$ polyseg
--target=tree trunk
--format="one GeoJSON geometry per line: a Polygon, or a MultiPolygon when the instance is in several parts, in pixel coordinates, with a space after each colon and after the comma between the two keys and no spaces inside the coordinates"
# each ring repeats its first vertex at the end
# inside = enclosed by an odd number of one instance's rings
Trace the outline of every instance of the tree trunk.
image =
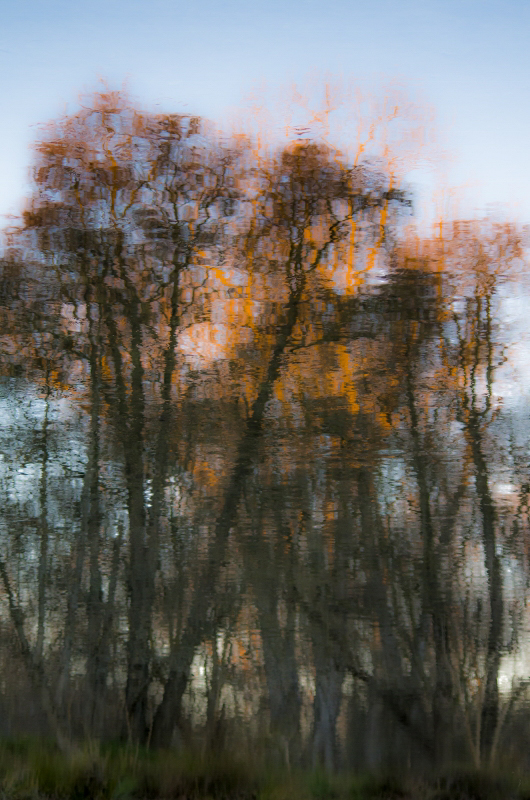
{"type": "MultiPolygon", "coordinates": [[[[131,329],[131,355],[132,367],[130,401],[127,396],[117,329],[111,304],[105,303],[104,310],[116,380],[116,426],[124,447],[125,474],[129,531],[129,561],[128,578],[129,600],[128,625],[126,698],[126,721],[128,738],[136,742],[146,742],[148,734],[148,695],[151,651],[150,644],[153,589],[151,585],[155,578],[148,573],[151,556],[147,553],[145,501],[143,436],[144,416],[143,368],[141,360],[142,333],[138,299],[132,287],[128,313],[131,329]]],[[[123,269],[124,281],[128,284],[127,277],[123,269]]]]}
{"type": "Polygon", "coordinates": [[[186,688],[194,654],[212,621],[214,589],[223,559],[230,531],[235,521],[246,480],[257,453],[264,423],[266,407],[272,395],[274,385],[280,373],[283,356],[298,318],[299,303],[303,284],[302,280],[291,296],[287,308],[286,320],[281,328],[263,381],[260,386],[238,448],[236,461],[226,489],[223,502],[208,551],[206,567],[198,577],[188,621],[181,639],[170,658],[170,669],[162,700],[155,713],[152,734],[152,743],[156,746],[166,746],[170,743],[174,726],[179,720],[182,697],[186,688]]]}
{"type": "Polygon", "coordinates": [[[419,492],[420,524],[423,546],[423,585],[424,607],[431,621],[436,668],[432,699],[432,739],[436,767],[442,767],[447,761],[450,754],[452,713],[452,679],[449,660],[450,645],[446,615],[446,608],[439,584],[440,565],[437,561],[434,530],[431,513],[430,494],[428,483],[428,466],[419,426],[410,360],[410,356],[407,352],[406,396],[410,418],[413,458],[413,468],[419,492]]]}
{"type": "Polygon", "coordinates": [[[99,476],[100,440],[99,434],[100,414],[100,357],[91,308],[90,287],[87,287],[85,299],[89,329],[88,333],[90,345],[89,363],[90,377],[90,433],[87,471],[88,495],[88,506],[86,518],[86,538],[88,543],[89,563],[89,588],[87,606],[87,660],[86,673],[88,689],[88,728],[94,735],[97,725],[96,707],[106,684],[106,672],[102,671],[101,634],[103,609],[102,580],[100,565],[100,521],[99,476]]]}
{"type": "Polygon", "coordinates": [[[48,444],[48,437],[50,402],[51,391],[49,366],[47,362],[45,372],[45,406],[42,430],[41,453],[41,471],[39,493],[40,516],[39,523],[40,544],[38,574],[38,608],[37,635],[35,648],[37,660],[42,660],[44,647],[46,608],[46,600],[48,576],[48,546],[49,542],[48,521],[48,461],[49,457],[48,444]]]}
{"type": "Polygon", "coordinates": [[[10,616],[17,638],[24,663],[31,681],[38,696],[55,740],[63,753],[69,753],[72,749],[71,740],[57,711],[44,670],[42,660],[38,658],[30,646],[24,629],[24,614],[18,605],[10,583],[6,565],[4,561],[0,561],[0,575],[8,600],[10,616]]]}
{"type": "Polygon", "coordinates": [[[329,642],[319,642],[322,632],[314,632],[312,637],[313,641],[313,655],[315,667],[315,694],[313,706],[314,714],[312,736],[312,767],[323,766],[329,773],[339,768],[339,755],[336,726],[342,700],[342,687],[345,675],[345,670],[329,652],[329,642]]]}
{"type": "Polygon", "coordinates": [[[501,560],[497,552],[495,525],[495,508],[489,485],[488,472],[482,446],[479,415],[472,410],[467,426],[467,432],[470,440],[475,473],[475,480],[482,521],[482,534],[488,583],[489,609],[490,614],[487,645],[485,685],[480,726],[480,747],[481,759],[487,763],[492,754],[492,750],[499,718],[499,693],[498,682],[503,640],[503,622],[504,610],[501,560]]]}

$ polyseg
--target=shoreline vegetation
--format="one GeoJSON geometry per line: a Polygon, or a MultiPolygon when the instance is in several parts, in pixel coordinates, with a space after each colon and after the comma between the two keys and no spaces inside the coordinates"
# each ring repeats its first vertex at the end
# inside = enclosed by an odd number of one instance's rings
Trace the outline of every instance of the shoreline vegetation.
{"type": "Polygon", "coordinates": [[[138,746],[88,741],[65,755],[52,741],[28,737],[0,739],[0,797],[4,800],[140,800],[295,800],[431,800],[528,800],[530,796],[530,778],[509,767],[480,771],[456,766],[439,773],[414,774],[406,772],[361,773],[339,772],[331,774],[322,769],[292,770],[269,764],[259,757],[235,756],[231,753],[207,753],[191,750],[147,750],[138,746]]]}

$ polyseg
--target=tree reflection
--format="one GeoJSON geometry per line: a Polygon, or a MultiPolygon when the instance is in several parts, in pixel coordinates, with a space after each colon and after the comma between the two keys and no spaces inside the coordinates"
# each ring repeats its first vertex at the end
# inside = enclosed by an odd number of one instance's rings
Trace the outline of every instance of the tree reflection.
{"type": "MultiPolygon", "coordinates": [[[[504,224],[446,225],[435,238],[406,238],[399,215],[409,204],[386,143],[385,160],[362,160],[362,147],[352,161],[326,141],[300,138],[268,151],[245,136],[224,139],[197,117],[141,113],[123,94],[96,94],[83,110],[50,126],[37,146],[34,192],[2,263],[0,323],[4,354],[1,574],[5,597],[1,658],[12,658],[13,633],[46,729],[65,747],[72,738],[114,736],[159,747],[197,736],[209,748],[261,739],[282,761],[326,766],[446,765],[463,753],[477,765],[491,761],[503,750],[503,731],[514,725],[525,687],[504,698],[499,683],[507,649],[523,648],[516,608],[504,586],[507,560],[525,573],[528,480],[524,463],[506,434],[511,412],[496,400],[496,369],[504,357],[498,287],[524,255],[518,231],[504,224]],[[500,508],[494,494],[501,475],[512,484],[518,508],[500,508]]],[[[10,712],[8,726],[24,729],[24,713],[10,712]]],[[[521,754],[529,734],[520,724],[521,754]]],[[[22,698],[28,687],[4,689],[22,698]]]]}

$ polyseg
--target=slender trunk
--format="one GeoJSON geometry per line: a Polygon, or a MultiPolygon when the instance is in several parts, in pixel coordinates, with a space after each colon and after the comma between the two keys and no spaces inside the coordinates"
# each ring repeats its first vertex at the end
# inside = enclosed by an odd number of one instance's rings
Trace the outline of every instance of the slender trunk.
{"type": "MultiPolygon", "coordinates": [[[[81,585],[88,532],[91,527],[90,517],[98,503],[97,492],[94,505],[94,484],[98,485],[99,453],[98,422],[99,414],[99,363],[94,318],[92,312],[92,281],[89,275],[87,260],[82,260],[82,273],[85,287],[84,296],[85,309],[88,321],[90,406],[90,419],[87,466],[85,471],[81,499],[80,531],[75,541],[75,557],[72,578],[68,588],[63,642],[58,680],[56,687],[56,701],[59,707],[64,703],[66,690],[69,682],[72,653],[74,641],[81,585]]],[[[93,637],[89,629],[87,645],[87,674],[91,671],[89,666],[92,654],[90,643],[93,637]]],[[[92,604],[89,595],[88,626],[90,630],[90,608],[92,604]]],[[[89,689],[89,706],[92,694],[89,689]]]]}
{"type": "MultiPolygon", "coordinates": [[[[494,375],[491,308],[491,294],[482,297],[477,285],[471,321],[474,340],[473,359],[469,367],[468,391],[463,397],[461,420],[470,446],[475,475],[475,486],[478,497],[482,524],[482,537],[488,586],[489,612],[489,624],[486,657],[484,690],[479,727],[479,742],[480,762],[487,763],[493,759],[499,723],[499,691],[498,682],[503,642],[504,603],[501,559],[497,552],[495,507],[490,487],[489,474],[483,447],[482,423],[491,408],[494,375]],[[477,378],[482,361],[481,353],[484,346],[486,353],[486,391],[483,397],[483,411],[477,408],[477,378]],[[483,330],[485,339],[480,339],[483,330]]],[[[460,335],[460,361],[463,374],[466,375],[466,347],[468,343],[460,335]]]]}
{"type": "Polygon", "coordinates": [[[159,522],[163,504],[166,481],[170,439],[169,434],[171,423],[171,390],[176,364],[177,329],[180,323],[179,303],[180,299],[180,276],[181,268],[178,262],[178,251],[175,252],[172,290],[170,302],[169,338],[164,357],[164,369],[161,396],[161,409],[155,453],[154,475],[152,485],[151,506],[149,514],[148,539],[149,573],[154,577],[158,555],[159,522]]]}
{"type": "Polygon", "coordinates": [[[204,746],[206,753],[214,752],[222,747],[223,743],[223,736],[221,720],[223,715],[219,716],[219,704],[223,683],[222,669],[223,661],[219,656],[217,645],[215,638],[212,644],[212,669],[207,689],[206,718],[206,732],[204,746]]]}
{"type": "Polygon", "coordinates": [[[105,693],[111,662],[111,637],[115,612],[115,598],[119,571],[121,547],[123,539],[123,530],[121,526],[118,535],[113,539],[112,550],[111,567],[108,586],[107,598],[102,608],[99,644],[98,648],[97,669],[95,680],[97,691],[94,697],[91,711],[92,717],[92,723],[91,727],[94,735],[100,736],[104,731],[105,719],[105,693]]]}
{"type": "Polygon", "coordinates": [[[187,625],[180,642],[172,655],[169,674],[164,690],[163,698],[155,713],[152,735],[152,743],[157,746],[164,746],[170,742],[174,725],[179,722],[181,700],[187,685],[192,660],[197,646],[201,643],[212,618],[213,589],[222,563],[230,530],[234,524],[246,479],[254,462],[261,437],[267,404],[272,396],[274,385],[280,373],[283,357],[298,318],[299,305],[303,280],[292,293],[287,308],[286,320],[281,328],[263,381],[260,386],[238,448],[237,458],[227,488],[208,552],[206,566],[198,578],[187,625]]]}
{"type": "MultiPolygon", "coordinates": [[[[126,470],[128,478],[129,516],[132,521],[130,540],[130,588],[128,670],[126,697],[129,731],[135,741],[145,742],[148,736],[147,712],[152,614],[155,597],[155,579],[158,562],[160,517],[164,496],[169,448],[169,429],[171,421],[171,390],[176,361],[176,336],[179,323],[180,277],[179,250],[176,246],[173,262],[173,280],[170,307],[169,340],[165,353],[161,411],[156,448],[150,512],[146,520],[144,500],[143,451],[144,402],[143,385],[143,370],[141,359],[142,337],[138,298],[131,286],[130,318],[131,326],[132,388],[130,406],[130,443],[126,460],[126,470]]],[[[191,249],[187,248],[186,267],[191,256],[191,249]]]]}
{"type": "Polygon", "coordinates": [[[102,579],[100,565],[100,524],[99,477],[100,439],[99,435],[100,413],[100,358],[98,344],[94,329],[94,322],[91,311],[90,287],[88,287],[85,298],[89,331],[90,352],[89,357],[91,410],[90,415],[89,452],[87,471],[88,497],[88,513],[86,519],[86,537],[88,542],[89,560],[89,588],[87,606],[87,665],[86,669],[88,688],[89,729],[93,734],[96,721],[95,709],[106,682],[106,674],[102,674],[100,660],[102,612],[103,608],[102,589],[102,579]]]}
{"type": "Polygon", "coordinates": [[[125,473],[129,530],[129,560],[128,579],[129,601],[128,624],[126,700],[127,736],[135,742],[145,742],[148,735],[147,717],[150,659],[151,612],[149,582],[146,566],[149,562],[146,543],[146,523],[144,489],[143,442],[144,411],[143,368],[141,361],[142,334],[138,299],[132,287],[128,311],[131,330],[131,355],[132,367],[130,400],[127,396],[118,333],[111,303],[105,303],[104,311],[116,381],[116,424],[124,449],[125,473]]]}
{"type": "Polygon", "coordinates": [[[146,520],[144,492],[143,443],[144,411],[143,370],[141,359],[141,325],[137,307],[131,307],[131,350],[132,366],[130,409],[129,441],[126,446],[126,477],[128,500],[130,553],[129,572],[128,655],[126,694],[126,706],[130,737],[137,742],[145,742],[148,734],[148,693],[151,651],[152,579],[148,567],[151,561],[146,540],[146,520]]]}
{"type": "Polygon", "coordinates": [[[341,663],[329,653],[329,642],[321,642],[323,632],[314,630],[312,635],[315,672],[315,694],[313,706],[314,712],[312,739],[312,761],[313,767],[322,766],[330,773],[339,767],[339,755],[337,735],[337,721],[342,700],[342,687],[345,675],[345,670],[341,663]]]}
{"type": "Polygon", "coordinates": [[[51,730],[60,749],[65,753],[71,752],[72,747],[70,738],[57,711],[44,669],[43,662],[31,647],[27,638],[24,626],[24,614],[17,602],[11,586],[5,561],[0,560],[0,575],[8,600],[10,616],[17,638],[23,660],[34,688],[37,693],[42,707],[45,713],[51,730]]]}
{"type": "Polygon", "coordinates": [[[47,362],[45,378],[45,408],[42,429],[41,452],[41,471],[39,493],[40,516],[39,523],[40,542],[38,576],[38,608],[37,635],[35,649],[37,660],[41,660],[43,656],[45,629],[47,584],[48,578],[48,548],[49,540],[47,490],[49,453],[48,448],[48,436],[50,401],[51,391],[49,365],[47,362]]]}
{"type": "Polygon", "coordinates": [[[415,749],[421,744],[422,756],[433,757],[433,745],[430,737],[426,736],[425,713],[425,699],[422,695],[424,674],[416,656],[412,655],[410,677],[404,673],[397,633],[399,623],[395,617],[396,611],[391,609],[388,593],[393,581],[392,574],[385,580],[386,567],[383,546],[382,523],[378,513],[376,491],[371,470],[363,465],[357,472],[357,483],[361,536],[370,579],[366,587],[366,598],[374,613],[378,646],[372,655],[374,666],[373,674],[368,682],[369,702],[365,751],[368,764],[373,768],[381,766],[387,754],[392,751],[396,735],[402,730],[415,749]],[[395,723],[399,726],[396,732],[395,723]]]}
{"type": "MultiPolygon", "coordinates": [[[[347,539],[351,541],[351,522],[345,486],[339,484],[337,497],[339,508],[338,518],[333,528],[333,549],[325,555],[328,545],[320,535],[316,534],[312,568],[316,584],[313,589],[311,603],[319,611],[318,620],[314,615],[310,622],[310,630],[315,678],[315,693],[313,703],[313,720],[311,740],[311,759],[313,767],[322,767],[330,772],[339,768],[340,753],[337,732],[337,723],[342,701],[342,686],[346,675],[348,639],[344,622],[343,604],[346,599],[347,607],[352,607],[345,584],[345,579],[350,567],[345,551],[347,539]]],[[[342,447],[341,449],[343,475],[347,467],[342,447]]],[[[312,501],[307,497],[308,507],[312,501]]]]}
{"type": "Polygon", "coordinates": [[[369,467],[363,466],[357,470],[357,488],[361,534],[365,557],[368,564],[370,580],[367,586],[366,597],[368,602],[372,604],[380,638],[381,652],[377,660],[379,673],[378,678],[384,681],[392,680],[396,693],[400,692],[403,673],[400,653],[394,627],[395,623],[390,612],[388,593],[384,581],[384,557],[381,551],[381,523],[376,507],[376,495],[373,478],[369,467]]]}
{"type": "Polygon", "coordinates": [[[497,552],[495,525],[495,508],[489,485],[488,471],[482,447],[482,440],[479,415],[472,410],[467,425],[467,431],[471,446],[472,456],[475,469],[475,483],[479,500],[482,523],[482,534],[488,583],[489,609],[490,614],[487,645],[485,685],[480,726],[480,746],[481,760],[488,761],[491,756],[499,719],[499,691],[498,682],[503,640],[503,625],[504,607],[501,560],[497,552]]]}
{"type": "Polygon", "coordinates": [[[260,501],[252,508],[247,508],[247,513],[253,521],[253,536],[245,540],[244,558],[250,584],[253,588],[257,609],[267,689],[270,732],[284,754],[287,766],[291,766],[300,753],[300,724],[301,700],[295,644],[296,624],[296,600],[293,588],[295,579],[294,570],[294,550],[290,526],[285,520],[284,514],[285,510],[279,503],[275,502],[276,536],[274,543],[266,536],[262,511],[267,507],[274,507],[273,497],[260,501]],[[280,624],[278,603],[282,596],[285,601],[284,622],[280,624]]]}
{"type": "Polygon", "coordinates": [[[76,623],[84,561],[86,540],[85,531],[85,525],[82,519],[80,533],[76,539],[75,558],[72,579],[68,591],[67,607],[64,628],[64,634],[60,664],[59,675],[55,690],[56,704],[59,709],[64,705],[66,698],[66,692],[70,678],[71,661],[76,627],[76,623]]]}
{"type": "Polygon", "coordinates": [[[266,585],[258,580],[254,582],[258,607],[258,612],[269,703],[270,728],[272,735],[280,738],[288,750],[290,763],[299,744],[301,700],[295,649],[295,610],[292,602],[287,606],[286,621],[283,631],[278,620],[276,592],[271,591],[279,577],[275,576],[274,580],[269,580],[266,585]]]}
{"type": "MultiPolygon", "coordinates": [[[[160,518],[164,497],[169,449],[169,432],[171,420],[171,390],[176,361],[176,336],[180,320],[179,309],[179,285],[180,267],[175,259],[171,305],[169,339],[165,354],[162,393],[162,406],[159,423],[152,488],[151,505],[147,527],[145,544],[140,542],[138,537],[131,537],[131,597],[129,619],[129,667],[126,693],[129,722],[135,740],[145,741],[148,735],[147,720],[147,695],[149,679],[150,643],[152,613],[155,597],[155,577],[158,563],[160,518]]],[[[141,368],[139,330],[136,338],[133,331],[133,353],[136,352],[136,362],[133,371],[132,420],[137,429],[136,441],[141,448],[143,412],[143,395],[141,391],[141,381],[143,373],[141,368]],[[134,398],[139,408],[134,409],[134,398]]],[[[131,466],[128,471],[136,474],[130,483],[138,488],[129,491],[130,503],[133,499],[132,491],[137,492],[142,481],[142,508],[137,507],[136,517],[142,516],[141,528],[146,524],[143,502],[143,477],[131,466]]],[[[137,464],[141,464],[141,451],[134,455],[137,464]]]]}
{"type": "Polygon", "coordinates": [[[450,756],[452,705],[452,679],[449,661],[450,643],[445,608],[439,582],[440,565],[437,561],[434,530],[431,516],[430,497],[427,475],[428,465],[420,432],[409,353],[407,357],[406,392],[410,420],[413,455],[413,468],[419,492],[420,510],[420,524],[423,547],[423,581],[424,607],[431,620],[436,666],[435,681],[432,702],[432,724],[433,746],[437,766],[442,766],[450,756]]]}

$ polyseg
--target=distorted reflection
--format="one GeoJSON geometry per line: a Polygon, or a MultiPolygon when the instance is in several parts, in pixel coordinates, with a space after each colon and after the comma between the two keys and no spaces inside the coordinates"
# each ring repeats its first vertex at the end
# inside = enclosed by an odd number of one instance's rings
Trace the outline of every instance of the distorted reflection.
{"type": "Polygon", "coordinates": [[[2,665],[0,733],[39,731],[59,737],[120,737],[161,747],[195,737],[213,749],[225,740],[266,745],[280,762],[376,768],[395,764],[439,765],[461,756],[482,765],[501,752],[527,757],[530,743],[527,710],[528,641],[528,498],[527,427],[517,404],[501,404],[499,378],[507,353],[500,287],[516,290],[522,244],[516,228],[491,222],[439,225],[435,237],[406,235],[402,223],[409,201],[390,172],[300,136],[279,150],[260,150],[248,138],[219,139],[195,117],[141,114],[123,96],[107,93],[47,130],[38,147],[33,196],[3,258],[0,289],[3,360],[1,396],[0,660],[2,665]]]}

